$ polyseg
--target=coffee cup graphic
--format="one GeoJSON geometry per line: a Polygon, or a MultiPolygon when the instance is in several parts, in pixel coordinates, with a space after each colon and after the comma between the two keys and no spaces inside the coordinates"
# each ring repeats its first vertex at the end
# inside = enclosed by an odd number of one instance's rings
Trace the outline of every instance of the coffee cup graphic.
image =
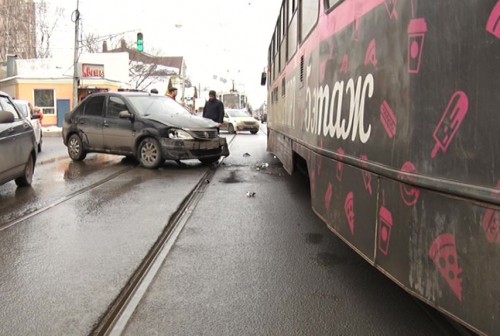
{"type": "Polygon", "coordinates": [[[379,226],[378,239],[378,248],[383,254],[387,256],[389,251],[389,246],[391,238],[391,232],[393,224],[392,214],[388,209],[383,206],[380,209],[379,218],[380,222],[379,226]]]}
{"type": "Polygon", "coordinates": [[[408,72],[412,74],[418,74],[420,70],[422,56],[424,45],[425,36],[427,31],[427,24],[424,18],[419,18],[417,19],[412,19],[408,27],[408,72]]]}
{"type": "Polygon", "coordinates": [[[354,196],[353,192],[349,192],[346,198],[344,206],[346,216],[349,226],[352,235],[354,235],[355,222],[354,203],[354,196]]]}
{"type": "Polygon", "coordinates": [[[489,17],[486,28],[487,31],[497,38],[500,39],[500,0],[495,6],[489,17]]]}

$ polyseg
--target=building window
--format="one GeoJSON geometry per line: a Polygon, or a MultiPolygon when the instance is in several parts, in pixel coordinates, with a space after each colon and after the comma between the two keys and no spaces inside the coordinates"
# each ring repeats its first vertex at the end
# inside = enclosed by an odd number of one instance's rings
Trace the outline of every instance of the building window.
{"type": "Polygon", "coordinates": [[[55,115],[55,97],[54,90],[50,89],[34,89],[34,102],[36,107],[39,107],[44,115],[55,115]]]}

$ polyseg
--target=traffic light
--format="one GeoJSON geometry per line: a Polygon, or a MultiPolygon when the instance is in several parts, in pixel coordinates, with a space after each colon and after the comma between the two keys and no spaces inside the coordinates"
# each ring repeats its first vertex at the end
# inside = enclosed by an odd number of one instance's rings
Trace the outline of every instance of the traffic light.
{"type": "Polygon", "coordinates": [[[144,51],[143,38],[143,34],[139,32],[138,34],[137,32],[137,51],[142,52],[144,51]]]}

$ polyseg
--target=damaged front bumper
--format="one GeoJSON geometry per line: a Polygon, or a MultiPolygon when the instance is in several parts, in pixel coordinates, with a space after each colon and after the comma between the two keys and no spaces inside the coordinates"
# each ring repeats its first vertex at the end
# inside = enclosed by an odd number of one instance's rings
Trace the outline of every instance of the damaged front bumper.
{"type": "Polygon", "coordinates": [[[217,137],[219,138],[208,140],[182,140],[166,138],[161,138],[161,144],[163,157],[167,160],[177,160],[198,159],[218,157],[224,156],[226,157],[230,155],[226,139],[222,137],[217,137]]]}

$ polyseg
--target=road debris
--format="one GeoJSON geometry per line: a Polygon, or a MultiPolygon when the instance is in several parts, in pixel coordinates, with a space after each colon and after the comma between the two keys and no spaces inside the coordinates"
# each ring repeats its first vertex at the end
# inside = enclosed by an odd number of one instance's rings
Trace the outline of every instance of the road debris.
{"type": "Polygon", "coordinates": [[[257,171],[263,170],[268,168],[269,166],[269,164],[267,163],[257,163],[255,166],[257,171]]]}
{"type": "Polygon", "coordinates": [[[257,193],[248,191],[246,194],[247,197],[255,197],[255,194],[257,193]]]}

